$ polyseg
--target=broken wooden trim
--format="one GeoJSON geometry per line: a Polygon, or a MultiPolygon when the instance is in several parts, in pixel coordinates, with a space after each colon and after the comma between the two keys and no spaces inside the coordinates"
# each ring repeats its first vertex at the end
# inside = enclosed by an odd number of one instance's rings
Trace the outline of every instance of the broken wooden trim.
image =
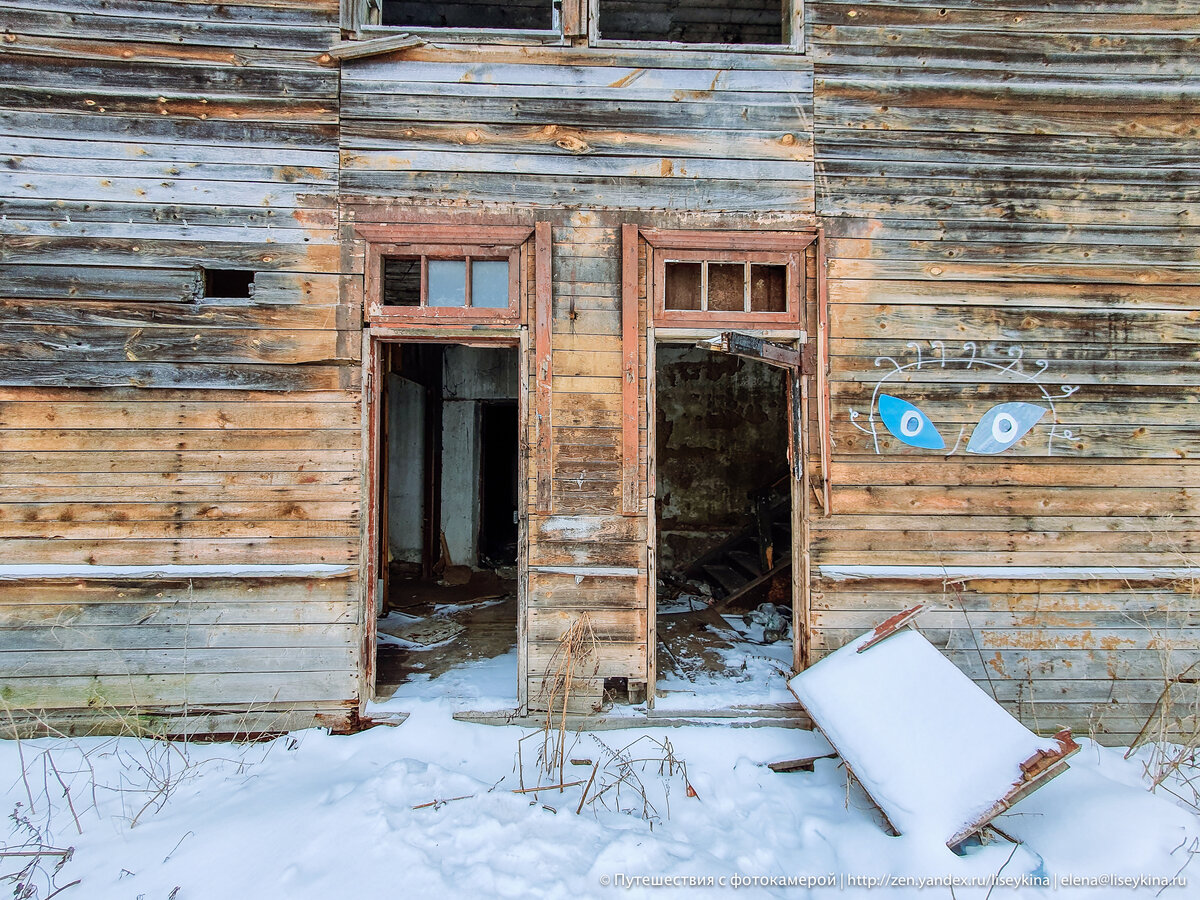
{"type": "Polygon", "coordinates": [[[856,653],[861,653],[889,637],[911,622],[922,612],[927,608],[927,604],[919,604],[908,609],[902,611],[890,617],[878,625],[870,634],[856,649],[856,653]]]}
{"type": "Polygon", "coordinates": [[[1014,783],[1013,788],[1003,797],[971,823],[965,826],[947,841],[947,846],[953,849],[984,827],[993,819],[1010,808],[1018,801],[1036,790],[1068,768],[1066,760],[1081,749],[1072,736],[1070,729],[1063,729],[1053,736],[1058,745],[1057,750],[1040,750],[1020,765],[1022,779],[1014,783]]]}
{"type": "Polygon", "coordinates": [[[714,338],[698,342],[697,347],[713,351],[726,353],[762,362],[768,365],[799,371],[804,374],[811,374],[815,371],[814,348],[806,342],[801,345],[799,349],[771,342],[760,337],[738,331],[723,331],[714,338]]]}
{"type": "Polygon", "coordinates": [[[824,754],[816,755],[787,760],[779,761],[767,764],[768,768],[777,773],[787,773],[800,771],[807,772],[815,772],[815,761],[823,759],[834,759],[838,757],[836,751],[824,754]]]}
{"type": "Polygon", "coordinates": [[[358,40],[347,40],[336,42],[326,52],[330,58],[341,61],[361,59],[407,49],[426,44],[424,39],[408,33],[401,33],[358,40]]]}

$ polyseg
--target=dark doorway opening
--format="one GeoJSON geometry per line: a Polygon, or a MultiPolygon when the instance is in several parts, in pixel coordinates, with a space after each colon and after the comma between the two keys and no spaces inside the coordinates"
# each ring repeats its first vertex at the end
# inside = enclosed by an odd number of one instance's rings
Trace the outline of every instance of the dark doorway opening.
{"type": "Polygon", "coordinates": [[[481,561],[492,566],[516,565],[517,558],[518,530],[518,426],[517,405],[515,401],[496,401],[481,404],[481,502],[479,552],[481,561]]]}
{"type": "Polygon", "coordinates": [[[511,657],[512,685],[516,685],[517,562],[520,458],[518,424],[518,348],[413,342],[380,344],[379,444],[377,448],[380,576],[376,695],[386,698],[415,675],[434,676],[471,661],[511,657]]]}
{"type": "Polygon", "coordinates": [[[655,351],[655,510],[657,578],[658,692],[660,705],[719,706],[789,702],[784,676],[790,673],[792,661],[792,480],[789,464],[789,372],[762,362],[687,345],[658,344],[655,351]]]}

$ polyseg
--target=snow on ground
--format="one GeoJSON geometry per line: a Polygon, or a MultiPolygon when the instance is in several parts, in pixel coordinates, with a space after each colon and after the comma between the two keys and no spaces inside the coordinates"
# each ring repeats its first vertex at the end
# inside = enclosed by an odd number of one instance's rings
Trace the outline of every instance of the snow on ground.
{"type": "MultiPolygon", "coordinates": [[[[792,667],[792,645],[790,639],[763,644],[763,625],[746,623],[744,615],[721,615],[727,627],[719,630],[709,625],[708,632],[717,638],[705,650],[720,662],[718,666],[708,666],[700,656],[690,656],[680,648],[671,668],[659,669],[657,708],[660,712],[706,710],[739,707],[776,705],[796,702],[785,681],[792,667]]],[[[692,611],[682,603],[666,607],[677,612],[692,611]]],[[[660,604],[658,616],[672,615],[660,604]]]]}
{"type": "MultiPolygon", "coordinates": [[[[775,774],[764,763],[825,752],[821,736],[794,729],[691,726],[603,731],[570,738],[567,758],[606,760],[606,747],[661,760],[669,747],[687,770],[659,777],[656,762],[635,769],[643,789],[626,788],[619,799],[607,778],[605,800],[576,812],[582,786],[532,796],[511,791],[536,784],[539,736],[533,729],[465,724],[450,718],[456,708],[492,709],[512,705],[514,699],[495,688],[514,661],[502,656],[404,687],[381,710],[409,710],[405,723],[341,737],[311,729],[257,745],[168,745],[129,738],[0,742],[0,783],[5,811],[26,815],[51,846],[76,848],[56,879],[64,900],[137,900],[364,898],[729,896],[951,898],[947,886],[886,890],[845,882],[848,877],[1024,878],[1118,875],[1171,877],[1200,846],[1197,816],[1142,789],[1140,763],[1085,741],[1068,772],[1003,816],[1001,827],[1026,841],[1020,848],[999,839],[956,856],[935,840],[885,835],[865,795],[847,785],[837,759],[819,760],[813,773],[775,774]],[[732,878],[834,877],[829,888],[758,884],[734,888],[732,878]],[[638,878],[683,879],[671,887],[627,887],[638,878]],[[83,833],[79,835],[54,771],[66,782],[83,833]],[[688,880],[712,879],[712,886],[688,887],[688,880]],[[642,796],[655,807],[644,819],[642,796]]],[[[1093,889],[1027,886],[993,890],[995,899],[1108,896],[1093,889]]],[[[593,767],[567,764],[565,781],[585,780],[593,767]]],[[[958,885],[954,898],[985,898],[989,889],[958,885]]],[[[1163,897],[1196,897],[1195,886],[1163,890],[1163,897]]],[[[1183,873],[1200,885],[1200,862],[1183,873]]],[[[10,846],[23,840],[16,832],[5,835],[10,846]]]]}

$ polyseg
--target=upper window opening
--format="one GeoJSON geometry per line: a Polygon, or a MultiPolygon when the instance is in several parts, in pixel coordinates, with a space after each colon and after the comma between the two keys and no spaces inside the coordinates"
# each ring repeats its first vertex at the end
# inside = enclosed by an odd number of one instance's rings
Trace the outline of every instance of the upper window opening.
{"type": "Polygon", "coordinates": [[[441,321],[450,324],[514,324],[520,322],[522,248],[534,229],[520,226],[455,226],[449,225],[393,226],[366,225],[355,228],[359,237],[366,240],[365,283],[367,314],[372,320],[430,324],[441,321]]]}
{"type": "Polygon", "coordinates": [[[407,307],[447,307],[499,309],[509,306],[509,262],[507,258],[481,259],[470,257],[441,259],[424,256],[402,257],[388,256],[383,258],[383,305],[407,307]]]}
{"type": "Polygon", "coordinates": [[[508,0],[504,3],[490,3],[465,1],[444,3],[416,2],[409,0],[382,0],[379,25],[416,28],[459,29],[546,30],[556,29],[556,12],[559,5],[558,0],[508,0]]]}
{"type": "Polygon", "coordinates": [[[695,328],[802,328],[806,303],[814,302],[817,271],[815,232],[736,232],[641,229],[648,246],[647,282],[657,326],[695,328]]]}
{"type": "Polygon", "coordinates": [[[598,32],[602,39],[620,41],[648,41],[693,44],[758,45],[782,45],[788,43],[789,30],[787,26],[791,5],[788,0],[652,0],[598,0],[598,32]]]}
{"type": "Polygon", "coordinates": [[[209,298],[234,299],[250,298],[253,294],[255,272],[250,270],[214,269],[204,268],[203,272],[204,288],[204,297],[209,298]]]}

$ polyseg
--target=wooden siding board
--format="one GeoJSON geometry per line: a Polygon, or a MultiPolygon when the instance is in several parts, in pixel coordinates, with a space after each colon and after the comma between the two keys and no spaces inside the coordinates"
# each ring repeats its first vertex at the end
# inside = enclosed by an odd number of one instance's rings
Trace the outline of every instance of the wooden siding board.
{"type": "MultiPolygon", "coordinates": [[[[0,343],[0,526],[10,555],[30,565],[299,564],[357,562],[361,464],[357,337],[361,318],[354,291],[344,291],[337,228],[337,71],[314,58],[337,37],[337,3],[229,5],[51,0],[37,9],[0,5],[8,33],[0,57],[0,135],[4,135],[6,174],[0,180],[0,314],[5,337],[0,343]],[[253,300],[202,300],[199,267],[257,271],[253,300]]],[[[169,719],[192,710],[192,729],[226,730],[238,712],[262,726],[347,722],[358,701],[360,602],[357,578],[106,579],[0,581],[0,646],[8,704],[43,711],[72,729],[106,727],[107,709],[158,710],[169,719]]]]}
{"type": "Polygon", "coordinates": [[[1006,566],[1186,565],[1196,543],[1190,488],[1198,476],[1189,439],[1194,341],[1189,332],[1197,273],[1194,175],[1200,161],[1193,111],[1198,98],[1178,80],[1192,71],[1197,32],[1194,4],[1107,3],[1087,8],[1016,0],[950,5],[901,0],[858,5],[831,0],[808,5],[813,63],[817,209],[829,231],[833,439],[833,519],[814,521],[813,645],[818,656],[870,626],[872,617],[922,598],[937,605],[925,626],[950,657],[1027,721],[1058,722],[1084,729],[1103,705],[1103,741],[1135,734],[1164,674],[1147,652],[1147,626],[1182,622],[1184,643],[1195,643],[1194,627],[1167,612],[1189,599],[1117,582],[1023,581],[1006,566]],[[929,365],[883,385],[919,406],[946,433],[968,432],[995,403],[1044,397],[1016,395],[1021,380],[1001,370],[1019,355],[1025,379],[1043,366],[1059,420],[1080,437],[1049,456],[1027,444],[995,457],[917,451],[882,431],[881,446],[850,424],[850,408],[865,418],[891,359],[913,364],[921,351],[929,365]],[[915,565],[992,567],[990,580],[828,580],[819,575],[821,565],[915,565]],[[996,365],[968,369],[960,358],[974,354],[996,365]]]}

